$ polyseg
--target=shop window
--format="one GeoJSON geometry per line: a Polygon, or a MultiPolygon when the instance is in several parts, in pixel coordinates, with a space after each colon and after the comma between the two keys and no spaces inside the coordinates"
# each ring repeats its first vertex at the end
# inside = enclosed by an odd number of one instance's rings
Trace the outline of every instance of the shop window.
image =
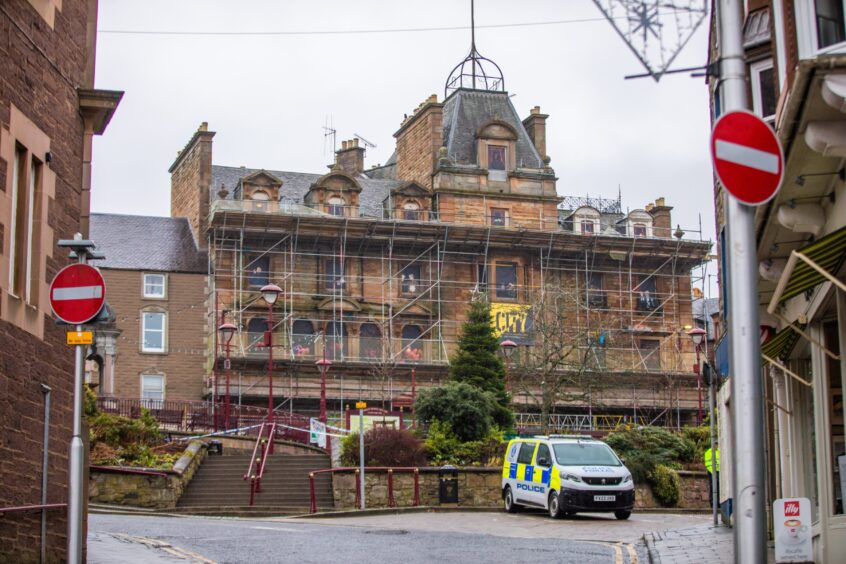
{"type": "Polygon", "coordinates": [[[269,277],[270,257],[267,255],[248,257],[244,270],[247,274],[249,287],[260,288],[269,284],[269,277]]]}
{"type": "Polygon", "coordinates": [[[402,271],[400,275],[401,279],[401,293],[406,294],[415,295],[422,290],[421,283],[421,265],[417,264],[412,265],[407,265],[402,271]]]}
{"type": "Polygon", "coordinates": [[[325,285],[326,289],[334,291],[340,291],[346,287],[346,282],[343,270],[343,262],[339,257],[325,260],[325,285]]]}
{"type": "Polygon", "coordinates": [[[422,331],[420,327],[416,325],[407,325],[403,327],[401,335],[402,339],[402,357],[405,362],[419,362],[423,360],[423,343],[421,339],[422,331]]]}
{"type": "Polygon", "coordinates": [[[517,267],[516,263],[497,263],[495,268],[496,298],[517,299],[517,267]]]}
{"type": "Polygon", "coordinates": [[[142,317],[142,352],[148,352],[161,353],[165,352],[166,334],[166,314],[162,312],[143,312],[142,317]]]}
{"type": "Polygon", "coordinates": [[[313,325],[310,321],[304,320],[295,320],[292,325],[292,353],[295,358],[307,358],[314,355],[314,330],[313,325]]]}
{"type": "Polygon", "coordinates": [[[503,208],[491,208],[491,225],[496,226],[501,226],[503,227],[508,226],[508,210],[503,208]]]}
{"type": "Polygon", "coordinates": [[[661,370],[660,345],[660,341],[656,339],[638,339],[638,349],[643,366],[649,371],[661,370]]]}
{"type": "MultiPolygon", "coordinates": [[[[828,379],[828,388],[825,392],[826,401],[829,412],[829,427],[827,431],[829,446],[832,457],[830,461],[830,489],[833,497],[832,502],[833,514],[838,515],[844,515],[844,486],[846,482],[846,438],[844,431],[844,421],[846,417],[846,408],[844,408],[844,383],[840,368],[840,361],[826,356],[828,379]]],[[[826,348],[836,355],[840,355],[838,326],[836,322],[825,323],[823,328],[826,348]]]]}
{"type": "Polygon", "coordinates": [[[166,278],[164,274],[143,274],[143,298],[154,298],[163,299],[166,294],[166,278]]]}
{"type": "Polygon", "coordinates": [[[377,325],[373,323],[365,323],[360,326],[359,332],[360,336],[359,341],[360,356],[365,359],[381,359],[383,352],[382,336],[381,331],[377,325]]]}

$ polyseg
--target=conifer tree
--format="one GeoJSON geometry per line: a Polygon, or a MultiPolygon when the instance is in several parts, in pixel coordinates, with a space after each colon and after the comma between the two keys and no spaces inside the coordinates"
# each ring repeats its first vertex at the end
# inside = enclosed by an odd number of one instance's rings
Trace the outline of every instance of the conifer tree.
{"type": "Polygon", "coordinates": [[[495,424],[504,429],[510,429],[513,425],[513,415],[509,407],[511,397],[505,389],[505,368],[499,353],[500,348],[499,339],[495,336],[491,322],[490,304],[485,300],[477,299],[472,302],[467,321],[463,324],[456,354],[451,360],[449,370],[450,380],[464,382],[491,394],[496,401],[492,418],[495,424]]]}

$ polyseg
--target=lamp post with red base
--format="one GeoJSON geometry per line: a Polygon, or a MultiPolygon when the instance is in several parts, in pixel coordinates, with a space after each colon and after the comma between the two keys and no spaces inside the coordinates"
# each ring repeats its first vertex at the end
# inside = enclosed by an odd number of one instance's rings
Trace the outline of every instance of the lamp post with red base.
{"type": "MultiPolygon", "coordinates": [[[[268,350],[268,407],[267,422],[270,426],[274,421],[273,375],[273,343],[272,339],[273,323],[273,306],[282,292],[281,288],[273,284],[269,284],[261,287],[261,294],[265,302],[268,306],[268,313],[267,330],[264,335],[264,343],[268,350]]],[[[273,454],[273,441],[270,441],[268,448],[268,454],[273,454]]]]}
{"type": "Polygon", "coordinates": [[[507,339],[501,342],[500,344],[503,354],[505,358],[505,385],[507,391],[508,389],[508,372],[510,362],[510,358],[517,346],[515,342],[507,339]]]}
{"type": "Polygon", "coordinates": [[[226,352],[224,365],[226,373],[225,393],[224,416],[224,426],[227,431],[230,426],[230,373],[231,369],[230,354],[230,343],[237,328],[234,324],[229,323],[225,323],[219,326],[218,330],[226,352]]]}
{"type": "Polygon", "coordinates": [[[326,374],[332,362],[326,358],[325,348],[324,350],[324,355],[322,359],[317,361],[316,364],[321,370],[321,379],[320,402],[320,411],[319,420],[324,423],[326,423],[326,374]]]}
{"type": "Polygon", "coordinates": [[[696,362],[694,366],[694,372],[697,376],[698,406],[698,416],[697,421],[698,425],[702,425],[702,375],[700,359],[700,353],[702,341],[706,334],[705,330],[697,327],[690,330],[688,334],[691,338],[693,342],[696,354],[696,362]]]}

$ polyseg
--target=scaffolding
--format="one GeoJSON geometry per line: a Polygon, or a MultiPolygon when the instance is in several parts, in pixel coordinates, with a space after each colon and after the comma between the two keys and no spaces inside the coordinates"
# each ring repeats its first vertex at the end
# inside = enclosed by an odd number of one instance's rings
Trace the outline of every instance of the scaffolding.
{"type": "MultiPolygon", "coordinates": [[[[317,398],[315,361],[324,357],[333,362],[330,396],[341,412],[345,397],[388,401],[408,391],[410,370],[416,369],[421,386],[442,382],[470,301],[480,293],[487,293],[490,301],[530,306],[535,296],[562,287],[578,297],[571,312],[573,336],[598,335],[603,344],[585,343],[597,381],[610,378],[620,380],[582,405],[556,406],[590,411],[598,407],[630,413],[633,419],[663,417],[662,421],[681,424],[681,409],[691,410],[692,350],[681,330],[692,321],[691,271],[705,262],[712,243],[702,240],[700,228],[698,240],[648,237],[620,237],[469,223],[344,217],[286,208],[258,214],[247,202],[214,202],[208,221],[209,281],[215,315],[210,317],[210,332],[224,319],[240,327],[230,353],[246,385],[245,396],[266,394],[266,376],[262,371],[267,310],[258,290],[267,283],[279,285],[283,291],[274,309],[273,337],[278,378],[289,380],[281,389],[290,407],[293,398],[317,398]]],[[[514,393],[514,402],[531,410],[528,394],[514,393]]],[[[220,358],[220,345],[210,344],[209,359],[220,358]]],[[[619,200],[609,200],[608,206],[619,209],[619,200]]]]}

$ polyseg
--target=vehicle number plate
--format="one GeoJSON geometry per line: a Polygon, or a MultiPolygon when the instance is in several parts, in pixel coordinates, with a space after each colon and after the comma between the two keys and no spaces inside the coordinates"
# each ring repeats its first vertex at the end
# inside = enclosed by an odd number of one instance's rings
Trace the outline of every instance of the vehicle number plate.
{"type": "Polygon", "coordinates": [[[616,497],[613,495],[595,495],[594,497],[594,501],[597,502],[611,502],[615,501],[616,497]]]}

